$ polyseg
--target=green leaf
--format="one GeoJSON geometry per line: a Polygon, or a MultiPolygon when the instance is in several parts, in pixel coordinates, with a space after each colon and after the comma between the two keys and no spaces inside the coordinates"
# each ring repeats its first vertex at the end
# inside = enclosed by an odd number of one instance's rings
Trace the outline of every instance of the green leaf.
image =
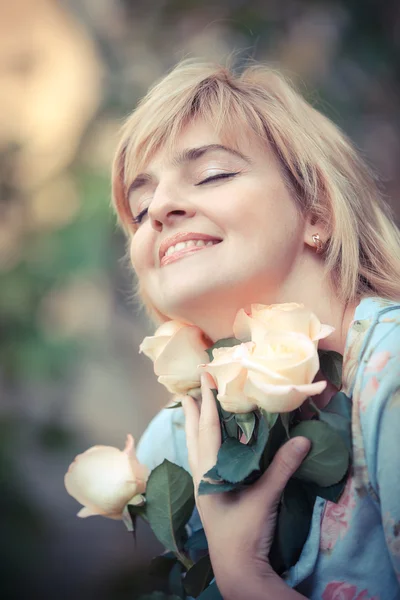
{"type": "Polygon", "coordinates": [[[271,413],[263,409],[259,409],[261,414],[265,420],[268,426],[268,429],[271,430],[274,426],[278,418],[279,414],[280,413],[271,413]]]}
{"type": "Polygon", "coordinates": [[[123,514],[123,520],[129,531],[130,529],[129,518],[131,521],[132,531],[135,532],[136,526],[137,517],[141,517],[144,521],[148,521],[146,514],[146,503],[142,506],[137,506],[128,504],[126,508],[128,509],[129,517],[127,515],[126,518],[129,520],[125,520],[125,512],[123,514]]]}
{"type": "Polygon", "coordinates": [[[219,340],[209,348],[206,351],[209,357],[210,361],[210,363],[213,359],[212,351],[217,348],[224,347],[232,347],[236,345],[240,345],[242,342],[239,340],[233,337],[228,337],[230,338],[223,338],[219,340]]]}
{"type": "Polygon", "coordinates": [[[304,421],[295,426],[291,431],[291,437],[303,436],[309,439],[312,443],[312,447],[304,461],[294,475],[295,478],[313,482],[323,487],[330,486],[339,482],[344,476],[347,471],[349,464],[349,453],[341,436],[327,424],[323,422],[315,420],[304,421]]]}
{"type": "Polygon", "coordinates": [[[289,430],[291,422],[291,413],[281,413],[280,416],[284,430],[285,430],[287,439],[290,439],[290,435],[289,430]]]}
{"type": "Polygon", "coordinates": [[[339,392],[333,396],[327,406],[323,409],[319,411],[319,420],[326,423],[340,435],[345,443],[348,450],[351,451],[352,446],[351,423],[351,401],[343,392],[339,392]]]}
{"type": "Polygon", "coordinates": [[[223,419],[223,426],[225,429],[227,436],[231,438],[238,439],[239,435],[239,429],[235,419],[235,415],[233,413],[232,416],[227,418],[228,419],[223,419]]]}
{"type": "Polygon", "coordinates": [[[259,458],[253,447],[243,444],[233,438],[229,438],[222,443],[218,453],[217,462],[217,470],[222,479],[230,483],[238,483],[244,480],[246,477],[259,468],[259,458]]]}
{"type": "Polygon", "coordinates": [[[212,580],[214,576],[209,555],[206,555],[193,565],[193,566],[187,573],[184,580],[184,588],[187,594],[196,598],[200,595],[203,590],[207,587],[212,580]]]}
{"type": "Polygon", "coordinates": [[[220,413],[220,418],[224,420],[227,420],[234,417],[236,413],[231,412],[224,409],[220,403],[217,398],[217,393],[218,393],[216,389],[211,390],[213,391],[214,397],[218,407],[219,415],[220,413]]]}
{"type": "Polygon", "coordinates": [[[337,388],[340,389],[342,382],[342,373],[343,357],[339,353],[332,351],[327,351],[319,350],[320,369],[324,377],[330,382],[337,388]]]}
{"type": "Polygon", "coordinates": [[[261,465],[261,471],[264,472],[269,465],[275,455],[277,451],[280,447],[287,439],[286,434],[284,427],[282,423],[281,415],[279,413],[274,425],[270,431],[267,440],[267,442],[263,451],[261,465]]]}
{"type": "Polygon", "coordinates": [[[139,516],[145,519],[146,515],[146,504],[140,506],[138,505],[133,505],[128,503],[127,506],[129,512],[131,516],[139,516]]]}
{"type": "Polygon", "coordinates": [[[200,596],[198,596],[198,600],[224,600],[221,594],[218,589],[216,582],[215,581],[209,585],[207,589],[202,592],[200,596]]]}
{"type": "Polygon", "coordinates": [[[217,481],[222,481],[222,479],[218,472],[217,467],[215,464],[210,470],[206,472],[203,476],[204,477],[217,481]]]}
{"type": "Polygon", "coordinates": [[[347,472],[340,482],[326,487],[319,486],[311,482],[307,482],[307,489],[310,493],[332,502],[337,503],[340,498],[342,494],[347,481],[347,472]]]}
{"type": "Polygon", "coordinates": [[[237,424],[243,433],[246,437],[247,442],[246,443],[250,442],[253,435],[256,424],[256,416],[254,412],[249,412],[251,413],[236,414],[235,419],[237,424]]]}
{"type": "Polygon", "coordinates": [[[325,411],[336,413],[347,419],[349,421],[351,421],[352,402],[347,395],[342,392],[338,392],[334,395],[333,395],[329,402],[322,410],[322,412],[327,412],[325,411]]]}
{"type": "Polygon", "coordinates": [[[261,457],[268,439],[269,431],[266,423],[263,418],[259,418],[258,420],[256,433],[251,444],[245,445],[234,439],[230,438],[226,439],[221,446],[217,458],[217,470],[222,479],[230,483],[238,483],[243,481],[253,472],[259,470],[261,457]]]}
{"type": "Polygon", "coordinates": [[[271,548],[270,557],[271,565],[277,572],[281,573],[289,568],[297,562],[309,532],[315,499],[315,496],[311,497],[306,490],[306,484],[292,478],[288,482],[284,490],[278,514],[276,529],[273,543],[271,548]]]}
{"type": "Polygon", "coordinates": [[[263,454],[265,448],[270,435],[270,431],[266,422],[263,418],[259,417],[257,420],[257,425],[253,439],[250,446],[254,449],[259,460],[263,454]]]}
{"type": "Polygon", "coordinates": [[[217,398],[217,393],[218,393],[216,389],[212,389],[218,412],[221,428],[221,437],[223,442],[227,437],[232,437],[238,440],[238,428],[235,419],[235,413],[224,410],[217,398]]]}
{"type": "Polygon", "coordinates": [[[212,483],[202,480],[199,482],[198,493],[200,495],[216,494],[228,492],[237,490],[240,486],[240,484],[235,484],[221,481],[221,483],[212,483]]]}
{"type": "Polygon", "coordinates": [[[194,508],[194,491],[192,478],[189,473],[182,468],[164,459],[162,464],[157,467],[151,472],[146,489],[146,514],[151,528],[158,539],[167,549],[176,552],[181,561],[185,564],[185,558],[180,553],[180,540],[184,533],[184,527],[191,516],[194,508]]]}

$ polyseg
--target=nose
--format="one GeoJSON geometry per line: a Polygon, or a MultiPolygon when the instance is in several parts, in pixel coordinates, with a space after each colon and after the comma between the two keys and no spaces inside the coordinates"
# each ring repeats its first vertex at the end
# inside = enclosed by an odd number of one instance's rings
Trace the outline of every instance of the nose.
{"type": "Polygon", "coordinates": [[[166,226],[172,226],[178,222],[194,216],[196,212],[194,206],[182,196],[178,190],[159,184],[155,192],[149,207],[148,212],[149,217],[152,228],[160,232],[166,226]]]}

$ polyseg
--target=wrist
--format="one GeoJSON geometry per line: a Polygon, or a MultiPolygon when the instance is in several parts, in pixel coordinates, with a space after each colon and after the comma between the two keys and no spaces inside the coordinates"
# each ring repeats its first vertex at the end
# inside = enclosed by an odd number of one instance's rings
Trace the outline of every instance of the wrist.
{"type": "Polygon", "coordinates": [[[224,600],[243,600],[244,597],[247,600],[275,600],[278,598],[281,600],[300,600],[306,598],[286,584],[284,580],[271,569],[263,569],[263,572],[254,573],[245,572],[241,568],[242,576],[236,577],[232,577],[229,582],[222,583],[217,580],[217,584],[224,600]]]}

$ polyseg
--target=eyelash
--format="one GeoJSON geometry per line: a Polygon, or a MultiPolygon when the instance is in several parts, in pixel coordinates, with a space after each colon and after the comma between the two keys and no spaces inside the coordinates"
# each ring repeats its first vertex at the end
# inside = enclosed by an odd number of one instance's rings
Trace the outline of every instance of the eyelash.
{"type": "Polygon", "coordinates": [[[238,174],[238,172],[228,172],[226,173],[222,173],[215,175],[209,177],[194,185],[197,186],[195,187],[217,180],[222,179],[226,179],[234,176],[238,174]]]}
{"type": "MultiPolygon", "coordinates": [[[[194,185],[197,187],[217,180],[226,179],[233,177],[240,172],[230,172],[228,173],[221,173],[207,178],[194,185]]],[[[133,217],[133,223],[139,226],[144,216],[148,213],[148,208],[144,208],[137,216],[133,217]]]]}
{"type": "Polygon", "coordinates": [[[146,208],[140,212],[137,216],[133,217],[132,221],[133,221],[134,224],[139,225],[144,217],[148,211],[148,208],[146,208]]]}

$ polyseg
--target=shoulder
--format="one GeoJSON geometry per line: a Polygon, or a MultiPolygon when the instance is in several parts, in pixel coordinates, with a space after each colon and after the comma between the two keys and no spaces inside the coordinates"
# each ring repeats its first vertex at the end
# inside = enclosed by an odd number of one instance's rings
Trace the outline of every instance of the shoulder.
{"type": "Polygon", "coordinates": [[[390,368],[400,353],[400,303],[380,298],[364,298],[356,309],[353,322],[351,324],[348,334],[344,358],[343,387],[346,394],[351,395],[353,389],[358,387],[364,377],[374,372],[379,373],[380,381],[385,376],[394,378],[395,372],[390,368]]]}
{"type": "Polygon", "coordinates": [[[355,451],[356,470],[366,486],[369,478],[374,489],[378,491],[377,478],[378,455],[384,439],[393,448],[398,448],[398,432],[400,425],[400,402],[398,402],[400,385],[400,304],[376,299],[371,300],[364,304],[363,310],[356,311],[357,318],[353,324],[353,333],[359,331],[353,338],[353,355],[350,348],[350,360],[353,364],[354,372],[352,391],[352,400],[353,404],[352,419],[353,446],[355,451]]]}
{"type": "Polygon", "coordinates": [[[380,395],[388,396],[400,386],[400,303],[391,302],[378,299],[374,299],[370,303],[371,309],[375,309],[370,312],[370,326],[365,332],[362,346],[360,350],[358,376],[362,390],[367,383],[374,388],[376,392],[380,391],[380,395]]]}
{"type": "Polygon", "coordinates": [[[166,459],[184,468],[189,471],[187,456],[186,442],[184,428],[184,414],[181,408],[168,409],[164,408],[151,421],[142,436],[138,444],[137,451],[137,456],[139,461],[147,466],[152,470],[166,459]]]}

